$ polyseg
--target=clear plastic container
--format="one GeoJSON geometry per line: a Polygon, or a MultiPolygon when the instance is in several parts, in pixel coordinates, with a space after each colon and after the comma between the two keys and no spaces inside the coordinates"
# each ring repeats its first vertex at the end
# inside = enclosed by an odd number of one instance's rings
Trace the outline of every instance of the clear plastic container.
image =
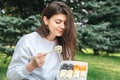
{"type": "Polygon", "coordinates": [[[63,61],[61,64],[60,68],[57,75],[57,80],[87,80],[88,66],[88,62],[78,61],[63,61]]]}

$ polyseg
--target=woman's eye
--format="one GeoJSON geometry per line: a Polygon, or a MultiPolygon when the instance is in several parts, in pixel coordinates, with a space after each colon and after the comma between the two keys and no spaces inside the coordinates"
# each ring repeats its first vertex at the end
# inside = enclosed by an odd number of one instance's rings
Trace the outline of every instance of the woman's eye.
{"type": "Polygon", "coordinates": [[[60,24],[62,22],[57,22],[57,21],[54,23],[60,24]]]}

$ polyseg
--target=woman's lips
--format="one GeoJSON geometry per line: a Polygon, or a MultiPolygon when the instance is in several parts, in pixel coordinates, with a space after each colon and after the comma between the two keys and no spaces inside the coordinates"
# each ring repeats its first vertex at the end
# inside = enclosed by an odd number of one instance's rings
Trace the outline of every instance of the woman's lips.
{"type": "Polygon", "coordinates": [[[65,31],[62,30],[58,30],[59,33],[63,33],[65,31]]]}

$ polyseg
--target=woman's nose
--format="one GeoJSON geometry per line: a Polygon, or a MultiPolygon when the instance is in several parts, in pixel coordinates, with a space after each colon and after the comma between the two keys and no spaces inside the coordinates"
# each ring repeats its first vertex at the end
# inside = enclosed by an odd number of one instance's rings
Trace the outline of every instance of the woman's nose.
{"type": "Polygon", "coordinates": [[[63,22],[60,26],[61,28],[65,28],[65,24],[63,22]]]}

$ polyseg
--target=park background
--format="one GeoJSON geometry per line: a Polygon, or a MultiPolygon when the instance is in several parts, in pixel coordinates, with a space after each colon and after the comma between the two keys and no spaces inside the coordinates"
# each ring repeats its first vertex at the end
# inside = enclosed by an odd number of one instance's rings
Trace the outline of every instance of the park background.
{"type": "MultiPolygon", "coordinates": [[[[120,78],[119,73],[120,75],[120,1],[118,0],[59,0],[57,1],[62,1],[66,3],[73,11],[73,14],[75,18],[75,22],[77,33],[77,48],[76,53],[75,60],[88,62],[89,65],[88,74],[87,80],[119,80],[120,78]]],[[[24,35],[33,31],[40,26],[41,18],[41,13],[44,8],[51,2],[55,0],[0,0],[0,80],[7,80],[6,75],[7,68],[11,59],[14,49],[15,45],[20,38],[24,35]]]]}

